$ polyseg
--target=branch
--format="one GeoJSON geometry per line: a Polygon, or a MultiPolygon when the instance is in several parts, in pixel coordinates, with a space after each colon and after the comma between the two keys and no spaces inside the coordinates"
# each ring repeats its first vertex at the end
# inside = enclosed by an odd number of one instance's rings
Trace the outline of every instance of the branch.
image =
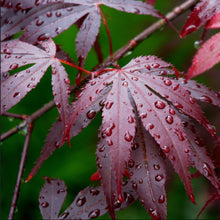
{"type": "Polygon", "coordinates": [[[23,150],[21,160],[16,183],[14,193],[12,200],[11,206],[8,219],[11,220],[13,219],[14,214],[17,201],[20,188],[22,175],[23,174],[24,166],[26,158],[29,145],[31,135],[33,127],[31,122],[30,124],[29,122],[28,127],[28,131],[26,136],[23,150]]]}

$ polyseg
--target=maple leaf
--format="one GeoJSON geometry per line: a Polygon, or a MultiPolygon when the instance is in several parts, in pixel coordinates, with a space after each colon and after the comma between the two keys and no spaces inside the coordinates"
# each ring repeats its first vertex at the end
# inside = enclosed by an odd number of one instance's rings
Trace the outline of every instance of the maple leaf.
{"type": "Polygon", "coordinates": [[[106,73],[97,77],[89,82],[89,87],[85,88],[77,101],[72,104],[72,110],[70,114],[70,122],[69,131],[71,126],[75,126],[78,115],[85,111],[85,106],[90,104],[106,86],[111,85],[112,87],[105,99],[105,106],[102,110],[103,121],[100,131],[100,139],[99,150],[97,150],[97,161],[99,170],[103,183],[104,191],[111,206],[113,202],[112,193],[116,184],[117,194],[120,201],[121,195],[121,184],[126,162],[130,159],[130,152],[132,148],[135,134],[136,121],[129,94],[130,93],[137,107],[138,115],[140,116],[143,126],[160,146],[166,156],[169,158],[175,169],[183,181],[187,192],[192,202],[194,202],[193,192],[190,180],[190,174],[187,168],[190,164],[188,152],[190,151],[189,144],[181,119],[176,113],[176,109],[190,116],[196,120],[201,124],[215,137],[215,131],[203,114],[200,108],[189,93],[184,87],[184,83],[180,83],[163,75],[176,73],[173,69],[167,68],[171,65],[154,56],[147,56],[134,59],[122,69],[111,69],[106,73]],[[110,155],[105,157],[99,155],[103,145],[110,150],[105,153],[101,155],[110,155]]]}
{"type": "Polygon", "coordinates": [[[91,48],[95,41],[98,34],[101,21],[101,10],[100,5],[105,5],[114,9],[130,13],[151,15],[157,17],[162,17],[162,15],[153,8],[153,6],[147,4],[139,1],[129,0],[98,0],[100,1],[92,0],[64,0],[64,4],[65,2],[73,5],[62,9],[52,10],[45,14],[40,15],[36,19],[26,26],[25,31],[22,35],[20,39],[31,43],[35,43],[38,41],[46,40],[50,37],[54,37],[64,31],[81,18],[85,17],[76,38],[76,47],[77,55],[82,66],[91,48]]]}
{"type": "Polygon", "coordinates": [[[56,104],[65,128],[68,120],[68,101],[70,89],[68,76],[64,68],[60,63],[58,59],[55,58],[56,50],[56,46],[51,38],[50,40],[41,43],[41,44],[45,50],[39,48],[28,43],[23,42],[19,40],[14,40],[3,42],[1,45],[1,61],[2,63],[1,74],[4,74],[6,72],[28,64],[36,64],[28,68],[12,75],[3,81],[1,83],[1,111],[2,113],[6,111],[16,104],[30,91],[35,88],[37,84],[43,76],[49,66],[52,66],[52,84],[53,90],[54,100],[56,104]]]}
{"type": "Polygon", "coordinates": [[[189,69],[187,73],[187,79],[197,76],[213,67],[216,64],[220,62],[220,33],[217,33],[204,43],[202,46],[197,52],[194,57],[192,61],[192,65],[189,69]]]}
{"type": "MultiPolygon", "coordinates": [[[[106,199],[105,198],[102,187],[88,187],[83,190],[79,192],[75,199],[72,203],[63,213],[59,215],[60,210],[63,204],[66,194],[67,189],[65,184],[62,180],[56,179],[58,180],[45,177],[46,182],[40,192],[39,199],[39,205],[41,213],[44,219],[90,219],[98,217],[104,215],[107,211],[106,207],[107,207],[106,199]]],[[[125,182],[123,188],[123,192],[126,198],[124,202],[118,206],[116,210],[124,209],[135,201],[137,198],[135,191],[131,187],[131,182],[125,182]]]]}
{"type": "Polygon", "coordinates": [[[219,0],[201,0],[193,9],[193,10],[190,15],[188,20],[186,22],[180,34],[180,35],[182,38],[187,35],[197,30],[197,29],[203,25],[208,21],[216,14],[220,11],[220,5],[219,0]]]}

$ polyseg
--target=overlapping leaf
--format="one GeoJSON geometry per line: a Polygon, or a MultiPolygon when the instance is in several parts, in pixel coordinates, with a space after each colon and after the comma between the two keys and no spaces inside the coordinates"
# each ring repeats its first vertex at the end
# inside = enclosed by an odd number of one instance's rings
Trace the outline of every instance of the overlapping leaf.
{"type": "MultiPolygon", "coordinates": [[[[88,187],[83,190],[79,192],[75,199],[72,203],[63,213],[59,215],[59,213],[65,199],[67,190],[64,182],[58,179],[58,180],[46,178],[46,182],[41,190],[39,197],[39,204],[41,212],[43,219],[92,219],[104,215],[108,209],[106,209],[107,205],[103,191],[102,187],[88,187]]],[[[125,208],[134,202],[138,198],[134,190],[132,190],[130,182],[126,182],[123,187],[123,192],[126,197],[125,201],[117,208],[117,210],[125,208]]]]}
{"type": "Polygon", "coordinates": [[[64,68],[60,63],[55,57],[56,51],[56,47],[53,41],[51,39],[40,44],[46,49],[44,50],[30,44],[17,40],[8,41],[2,43],[1,48],[1,61],[2,63],[1,74],[4,74],[6,72],[28,64],[36,64],[26,69],[9,77],[1,82],[1,111],[2,113],[6,111],[16,104],[30,91],[35,87],[42,77],[50,65],[52,65],[52,82],[54,98],[56,104],[65,128],[68,120],[68,101],[70,89],[68,76],[64,68]]]}
{"type": "Polygon", "coordinates": [[[83,64],[86,57],[91,48],[95,41],[98,34],[101,20],[100,9],[100,5],[105,5],[121,11],[138,14],[142,14],[151,15],[157,17],[162,17],[161,14],[154,9],[153,6],[147,4],[139,1],[129,0],[98,0],[100,1],[92,0],[82,0],[84,1],[76,0],[65,0],[64,3],[76,4],[78,5],[66,7],[62,9],[54,10],[49,11],[49,12],[38,17],[25,28],[25,31],[21,37],[21,40],[33,43],[35,43],[38,41],[47,39],[50,37],[54,37],[56,36],[68,28],[78,20],[86,16],[81,26],[76,38],[76,45],[77,55],[80,61],[80,64],[83,64]]]}
{"type": "Polygon", "coordinates": [[[190,15],[188,20],[186,22],[180,34],[181,37],[183,37],[195,31],[200,27],[206,23],[208,21],[216,14],[220,11],[220,4],[219,0],[203,0],[196,4],[196,5],[190,15]]]}
{"type": "Polygon", "coordinates": [[[213,67],[215,65],[220,62],[220,33],[218,33],[213,36],[207,41],[205,42],[195,55],[192,61],[192,65],[189,69],[187,73],[187,79],[197,76],[213,67]]]}

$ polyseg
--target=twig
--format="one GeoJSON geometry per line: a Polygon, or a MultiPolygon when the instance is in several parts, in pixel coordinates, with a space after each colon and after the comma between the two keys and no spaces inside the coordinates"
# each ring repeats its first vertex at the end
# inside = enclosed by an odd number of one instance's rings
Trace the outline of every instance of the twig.
{"type": "Polygon", "coordinates": [[[24,166],[26,158],[29,145],[31,135],[32,131],[32,123],[31,123],[29,124],[28,125],[28,131],[26,136],[23,150],[20,164],[18,173],[17,180],[15,187],[13,196],[10,210],[8,219],[11,220],[13,219],[14,214],[17,201],[20,188],[22,175],[23,174],[24,166]]]}

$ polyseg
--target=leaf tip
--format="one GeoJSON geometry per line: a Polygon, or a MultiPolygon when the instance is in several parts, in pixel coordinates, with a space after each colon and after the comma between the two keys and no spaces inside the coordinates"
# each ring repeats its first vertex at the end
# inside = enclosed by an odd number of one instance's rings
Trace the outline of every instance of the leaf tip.
{"type": "Polygon", "coordinates": [[[34,175],[30,174],[29,175],[25,181],[25,183],[29,182],[32,178],[33,176],[34,175]]]}

